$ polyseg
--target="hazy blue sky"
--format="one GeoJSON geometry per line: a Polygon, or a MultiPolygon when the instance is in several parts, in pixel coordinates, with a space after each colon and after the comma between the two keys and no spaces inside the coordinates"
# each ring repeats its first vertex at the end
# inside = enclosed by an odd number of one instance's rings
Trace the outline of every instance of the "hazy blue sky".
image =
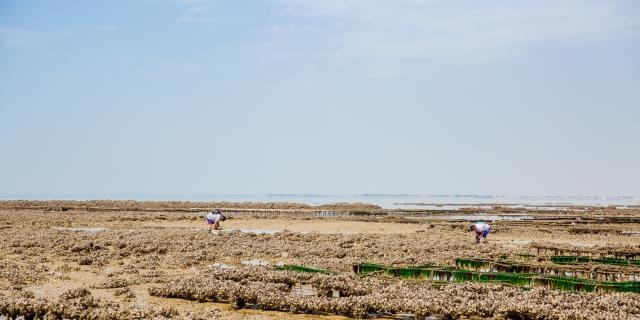
{"type": "Polygon", "coordinates": [[[439,194],[447,193],[587,195],[591,194],[640,195],[640,1],[594,0],[477,1],[473,0],[259,0],[255,1],[157,0],[68,1],[2,0],[0,4],[0,195],[133,192],[178,194],[187,193],[394,193],[439,194]]]}

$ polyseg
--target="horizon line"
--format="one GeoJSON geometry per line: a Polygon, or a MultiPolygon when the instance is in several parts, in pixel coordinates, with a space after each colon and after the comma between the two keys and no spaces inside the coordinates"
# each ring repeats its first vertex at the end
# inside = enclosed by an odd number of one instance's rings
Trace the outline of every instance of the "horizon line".
{"type": "MultiPolygon", "coordinates": [[[[262,197],[359,197],[368,198],[383,197],[403,197],[424,198],[428,197],[439,198],[454,198],[458,197],[481,198],[551,198],[584,199],[639,199],[640,195],[586,194],[561,195],[557,194],[518,194],[514,195],[500,194],[486,194],[464,193],[442,194],[423,194],[401,193],[371,193],[349,194],[306,193],[156,193],[134,192],[114,192],[110,193],[93,192],[89,193],[30,193],[0,194],[0,198],[10,200],[19,200],[24,197],[29,198],[37,197],[46,198],[57,198],[61,197],[70,198],[76,197],[83,198],[93,197],[130,196],[176,197],[177,198],[193,196],[198,197],[205,197],[209,196],[220,197],[247,196],[262,197]]],[[[96,198],[92,200],[109,200],[106,198],[96,198]]]]}

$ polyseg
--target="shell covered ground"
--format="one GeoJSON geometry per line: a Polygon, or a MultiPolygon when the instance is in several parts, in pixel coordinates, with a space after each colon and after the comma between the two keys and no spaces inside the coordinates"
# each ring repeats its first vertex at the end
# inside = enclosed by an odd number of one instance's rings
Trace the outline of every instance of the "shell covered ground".
{"type": "MultiPolygon", "coordinates": [[[[318,207],[290,204],[259,204],[105,201],[81,202],[47,201],[0,201],[0,315],[48,316],[52,318],[70,318],[293,319],[335,319],[349,317],[418,317],[524,319],[640,319],[640,294],[573,292],[542,288],[525,289],[504,284],[482,283],[444,283],[355,276],[351,265],[364,262],[402,266],[430,265],[455,266],[455,258],[503,259],[546,267],[551,263],[542,257],[552,253],[590,255],[640,257],[640,210],[607,208],[565,208],[561,210],[532,211],[525,209],[468,209],[443,212],[391,212],[369,205],[341,205],[318,207]],[[223,230],[208,234],[204,211],[222,206],[230,218],[222,223],[223,230]],[[466,231],[470,221],[490,218],[491,232],[486,242],[475,244],[473,235],[466,231]],[[331,275],[273,270],[279,264],[299,265],[333,271],[331,275]]],[[[630,274],[640,274],[639,266],[614,266],[613,270],[630,274]]],[[[598,270],[597,266],[588,264],[571,267],[579,270],[598,270]]]]}

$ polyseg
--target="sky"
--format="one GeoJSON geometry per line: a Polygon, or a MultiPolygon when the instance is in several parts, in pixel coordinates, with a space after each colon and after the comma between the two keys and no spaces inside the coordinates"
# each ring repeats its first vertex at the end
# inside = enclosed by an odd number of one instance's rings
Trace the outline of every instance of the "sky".
{"type": "Polygon", "coordinates": [[[129,193],[168,194],[253,194],[276,193],[360,194],[365,193],[540,195],[640,195],[640,1],[630,0],[456,0],[265,0],[243,1],[203,0],[122,0],[100,1],[72,0],[1,0],[0,9],[0,196],[129,193]]]}

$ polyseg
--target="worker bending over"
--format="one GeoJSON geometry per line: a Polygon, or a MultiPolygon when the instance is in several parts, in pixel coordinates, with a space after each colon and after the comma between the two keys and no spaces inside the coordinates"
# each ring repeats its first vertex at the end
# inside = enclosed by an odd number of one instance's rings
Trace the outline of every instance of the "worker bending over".
{"type": "Polygon", "coordinates": [[[213,211],[208,213],[206,217],[207,218],[207,222],[209,226],[209,233],[211,233],[213,228],[214,231],[215,230],[219,230],[221,229],[220,225],[220,221],[225,221],[226,217],[223,215],[219,209],[214,209],[213,211]]]}
{"type": "Polygon", "coordinates": [[[487,224],[483,222],[477,222],[469,227],[469,231],[474,231],[476,235],[476,243],[480,243],[480,239],[481,237],[485,239],[486,242],[486,238],[490,231],[490,226],[487,224]]]}

